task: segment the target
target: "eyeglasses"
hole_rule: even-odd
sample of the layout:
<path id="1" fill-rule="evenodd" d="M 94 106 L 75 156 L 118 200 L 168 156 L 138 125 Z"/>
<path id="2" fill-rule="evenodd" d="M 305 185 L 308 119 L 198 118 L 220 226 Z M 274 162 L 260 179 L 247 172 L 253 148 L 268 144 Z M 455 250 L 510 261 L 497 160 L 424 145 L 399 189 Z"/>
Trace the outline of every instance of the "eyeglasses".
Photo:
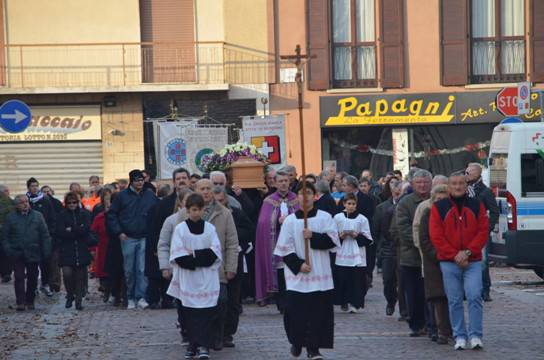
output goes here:
<path id="1" fill-rule="evenodd" d="M 144 182 L 145 181 L 144 178 L 138 178 L 133 180 L 135 182 Z"/>
<path id="2" fill-rule="evenodd" d="M 65 203 L 68 205 L 74 204 L 78 204 L 78 202 L 76 201 L 69 201 Z"/>

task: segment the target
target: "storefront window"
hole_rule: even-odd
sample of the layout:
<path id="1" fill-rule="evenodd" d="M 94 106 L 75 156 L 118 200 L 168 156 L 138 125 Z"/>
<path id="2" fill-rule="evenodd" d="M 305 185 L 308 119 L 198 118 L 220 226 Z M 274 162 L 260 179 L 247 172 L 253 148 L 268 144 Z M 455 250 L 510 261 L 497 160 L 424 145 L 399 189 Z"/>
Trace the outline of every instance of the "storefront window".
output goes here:
<path id="1" fill-rule="evenodd" d="M 447 125 L 431 125 L 408 127 L 410 156 L 410 163 L 430 171 L 434 174 L 441 174 L 448 175 L 454 171 L 464 169 L 468 163 L 475 162 L 485 165 L 489 150 L 490 141 L 494 124 L 479 124 L 475 125 L 459 125 L 455 126 Z M 337 160 L 337 169 L 354 175 L 359 176 L 362 170 L 369 168 L 379 177 L 393 170 L 392 127 L 376 127 L 327 128 L 323 130 L 323 136 L 325 143 L 323 160 Z"/>

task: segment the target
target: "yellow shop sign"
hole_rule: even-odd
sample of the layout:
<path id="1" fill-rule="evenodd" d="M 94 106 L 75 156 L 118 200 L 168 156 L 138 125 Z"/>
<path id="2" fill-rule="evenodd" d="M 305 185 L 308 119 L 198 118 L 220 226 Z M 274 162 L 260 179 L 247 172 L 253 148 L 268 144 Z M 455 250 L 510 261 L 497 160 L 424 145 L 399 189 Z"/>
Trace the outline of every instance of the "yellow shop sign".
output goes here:
<path id="1" fill-rule="evenodd" d="M 448 95 L 446 101 L 438 101 L 428 100 L 421 98 L 411 99 L 404 97 L 395 97 L 394 99 L 380 98 L 360 101 L 357 97 L 348 97 L 337 99 L 338 113 L 334 116 L 329 116 L 324 126 L 381 125 L 408 124 L 431 123 L 447 123 L 452 121 L 455 117 L 454 109 L 455 99 L 455 95 Z"/>

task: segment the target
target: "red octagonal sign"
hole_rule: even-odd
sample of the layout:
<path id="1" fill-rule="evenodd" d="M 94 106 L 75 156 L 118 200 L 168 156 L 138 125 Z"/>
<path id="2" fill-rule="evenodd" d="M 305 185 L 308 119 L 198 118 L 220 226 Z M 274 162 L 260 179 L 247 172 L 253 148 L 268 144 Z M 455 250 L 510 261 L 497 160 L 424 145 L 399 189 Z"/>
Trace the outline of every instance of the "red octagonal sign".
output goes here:
<path id="1" fill-rule="evenodd" d="M 505 116 L 514 116 L 518 115 L 518 109 L 517 105 L 518 95 L 518 87 L 509 87 L 507 88 L 503 88 L 497 95 L 496 100 L 497 110 Z"/>

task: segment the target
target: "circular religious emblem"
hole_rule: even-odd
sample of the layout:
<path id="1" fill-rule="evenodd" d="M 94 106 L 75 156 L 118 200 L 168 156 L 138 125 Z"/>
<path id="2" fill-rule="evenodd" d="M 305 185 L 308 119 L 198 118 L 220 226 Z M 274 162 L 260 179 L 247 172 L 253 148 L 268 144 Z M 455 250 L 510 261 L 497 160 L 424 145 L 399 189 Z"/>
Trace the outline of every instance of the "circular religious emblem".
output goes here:
<path id="1" fill-rule="evenodd" d="M 196 155 L 195 158 L 195 164 L 198 169 L 203 172 L 204 172 L 207 170 L 202 167 L 202 159 L 205 155 L 212 154 L 214 151 L 212 149 L 208 148 L 204 148 L 200 150 L 199 150 Z"/>
<path id="2" fill-rule="evenodd" d="M 175 165 L 180 166 L 185 164 L 187 160 L 187 149 L 186 144 L 184 140 L 180 138 L 174 138 L 167 143 L 166 146 L 167 161 L 171 164 Z"/>

